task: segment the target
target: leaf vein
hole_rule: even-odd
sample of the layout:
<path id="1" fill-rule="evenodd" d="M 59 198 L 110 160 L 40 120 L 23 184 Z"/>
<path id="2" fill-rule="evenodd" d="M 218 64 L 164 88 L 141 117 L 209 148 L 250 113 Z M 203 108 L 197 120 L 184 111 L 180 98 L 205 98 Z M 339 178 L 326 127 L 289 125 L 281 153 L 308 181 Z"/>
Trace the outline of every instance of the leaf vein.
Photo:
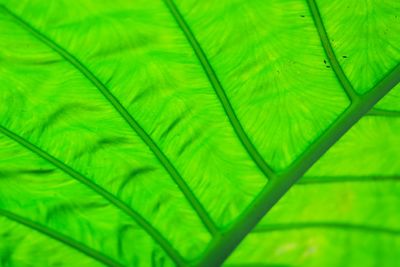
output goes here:
<path id="1" fill-rule="evenodd" d="M 351 101 L 354 101 L 359 98 L 358 94 L 353 88 L 351 84 L 340 65 L 334 52 L 324 25 L 317 5 L 315 0 L 307 0 L 308 5 L 320 38 L 322 45 L 334 72 L 342 87 Z"/>
<path id="2" fill-rule="evenodd" d="M 266 225 L 255 228 L 253 232 L 256 233 L 277 231 L 292 230 L 306 229 L 317 228 L 327 228 L 335 229 L 352 230 L 373 233 L 378 233 L 394 235 L 400 235 L 400 229 L 395 229 L 384 227 L 375 226 L 360 224 L 349 223 L 339 222 L 309 222 L 307 223 L 296 223 L 284 224 Z"/>
<path id="3" fill-rule="evenodd" d="M 25 218 L 14 213 L 6 210 L 0 209 L 0 215 L 1 215 L 17 223 L 41 233 L 70 247 L 108 266 L 115 267 L 122 267 L 123 265 L 117 262 L 105 255 L 95 250 L 64 235 L 42 225 L 38 223 Z"/>
<path id="4" fill-rule="evenodd" d="M 268 178 L 273 179 L 277 176 L 272 169 L 266 162 L 256 148 L 246 133 L 233 108 L 215 72 L 208 59 L 192 31 L 175 4 L 172 0 L 164 0 L 164 2 L 188 41 L 199 61 L 220 102 L 236 134 L 249 155 L 263 173 Z"/>
<path id="5" fill-rule="evenodd" d="M 365 182 L 396 181 L 400 181 L 400 176 L 398 175 L 389 175 L 385 176 L 381 175 L 356 176 L 352 175 L 344 175 L 340 176 L 306 176 L 301 179 L 296 183 L 299 185 L 318 184 L 331 183 L 354 182 Z"/>
<path id="6" fill-rule="evenodd" d="M 372 108 L 367 115 L 370 116 L 388 117 L 400 117 L 400 111 L 394 110 L 389 110 L 376 108 Z"/>

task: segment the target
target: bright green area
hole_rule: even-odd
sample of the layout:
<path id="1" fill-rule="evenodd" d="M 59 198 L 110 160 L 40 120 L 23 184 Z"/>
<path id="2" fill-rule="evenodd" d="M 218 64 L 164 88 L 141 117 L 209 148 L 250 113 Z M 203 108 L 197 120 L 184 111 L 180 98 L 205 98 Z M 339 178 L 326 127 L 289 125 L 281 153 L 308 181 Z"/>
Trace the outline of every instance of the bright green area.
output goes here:
<path id="1" fill-rule="evenodd" d="M 215 1 L 176 0 L 94 1 L 0 0 L 0 266 L 169 266 L 180 265 L 213 266 L 223 262 L 258 221 L 309 167 L 343 134 L 398 82 L 400 74 L 398 1 L 366 1 L 361 7 L 358 1 L 268 0 Z M 325 156 L 308 173 L 279 203 L 229 260 L 229 264 L 273 264 L 315 266 L 365 265 L 380 260 L 387 266 L 400 259 L 391 248 L 399 247 L 396 211 L 399 203 L 397 179 L 357 181 L 365 177 L 399 176 L 399 89 L 390 93 Z M 348 249 L 362 246 L 366 247 L 350 258 Z"/>

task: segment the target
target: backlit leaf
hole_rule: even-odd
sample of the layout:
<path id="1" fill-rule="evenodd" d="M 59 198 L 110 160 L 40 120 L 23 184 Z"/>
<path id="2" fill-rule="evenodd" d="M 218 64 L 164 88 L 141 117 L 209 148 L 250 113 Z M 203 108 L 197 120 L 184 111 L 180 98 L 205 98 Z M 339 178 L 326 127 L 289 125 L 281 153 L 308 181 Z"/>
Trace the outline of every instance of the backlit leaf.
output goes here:
<path id="1" fill-rule="evenodd" d="M 391 0 L 346 1 L 310 0 L 233 0 L 213 1 L 176 0 L 94 1 L 0 0 L 0 266 L 126 266 L 216 266 L 222 264 L 240 242 L 298 179 L 344 134 L 400 81 L 399 2 Z M 385 175 L 384 170 L 396 175 L 397 149 L 381 150 L 389 156 L 383 166 L 372 164 L 382 146 L 398 147 L 398 91 L 388 95 L 307 174 L 324 180 L 328 177 Z M 318 223 L 300 212 L 308 202 L 317 204 L 324 187 L 318 181 L 305 192 L 293 193 L 299 185 L 288 193 L 299 206 L 298 213 L 279 209 L 279 205 L 264 219 L 269 223 L 282 223 L 288 215 L 302 234 L 302 223 Z M 271 237 L 257 234 L 249 252 L 239 249 L 239 258 L 250 259 L 251 248 Z M 354 205 L 368 205 L 362 202 L 363 187 L 349 182 L 354 188 Z M 283 243 L 299 237 L 283 235 L 276 237 Z M 369 156 L 357 163 L 352 159 L 364 153 Z M 358 210 L 357 220 L 364 221 L 367 215 Z M 315 208 L 316 212 L 328 223 L 333 221 Z M 371 148 L 366 153 L 359 150 L 370 141 Z M 394 198 L 388 207 L 395 207 L 398 198 Z M 300 181 L 316 180 L 307 176 Z M 340 188 L 326 189 L 333 193 Z"/>

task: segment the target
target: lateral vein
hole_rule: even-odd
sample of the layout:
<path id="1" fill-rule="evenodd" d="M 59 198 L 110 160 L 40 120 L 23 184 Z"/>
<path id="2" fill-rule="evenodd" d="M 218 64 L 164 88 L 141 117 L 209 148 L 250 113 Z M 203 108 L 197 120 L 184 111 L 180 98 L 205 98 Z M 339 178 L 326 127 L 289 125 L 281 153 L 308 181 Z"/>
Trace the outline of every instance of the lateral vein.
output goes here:
<path id="1" fill-rule="evenodd" d="M 229 264 L 229 263 L 224 265 L 224 267 L 291 267 L 291 265 L 283 264 L 272 264 L 274 263 L 268 264 L 255 262 L 255 263 L 233 264 Z"/>
<path id="2" fill-rule="evenodd" d="M 306 176 L 299 180 L 296 184 L 298 185 L 321 184 L 328 183 L 332 183 L 355 182 L 371 182 L 396 181 L 400 181 L 400 176 L 398 175 L 386 175 L 388 176 L 380 175 L 373 175 L 361 176 L 347 175 L 344 175 L 340 176 Z"/>
<path id="3" fill-rule="evenodd" d="M 105 255 L 91 248 L 64 235 L 42 225 L 38 223 L 25 218 L 14 213 L 6 210 L 0 209 L 0 215 L 1 215 L 17 223 L 41 233 L 51 238 L 88 256 L 99 262 L 111 267 L 122 267 L 123 265 L 117 262 Z"/>
<path id="4" fill-rule="evenodd" d="M 384 227 L 375 226 L 360 224 L 349 223 L 339 222 L 311 222 L 309 223 L 296 223 L 284 224 L 266 225 L 255 228 L 253 232 L 256 233 L 269 232 L 276 231 L 295 230 L 304 229 L 319 228 L 336 229 L 351 230 L 367 232 L 374 233 L 378 233 L 394 235 L 400 235 L 400 230 Z"/>
<path id="5" fill-rule="evenodd" d="M 142 140 L 150 149 L 171 177 L 182 192 L 192 207 L 211 234 L 215 235 L 218 233 L 218 229 L 208 213 L 170 161 L 154 141 L 125 108 L 119 101 L 99 79 L 85 66 L 74 56 L 28 23 L 4 6 L 0 6 L 10 15 L 25 29 L 50 48 L 56 52 L 74 67 L 90 81 L 103 95 L 111 104 L 115 109 L 128 124 L 138 135 Z"/>
<path id="6" fill-rule="evenodd" d="M 334 52 L 327 33 L 324 26 L 318 7 L 315 0 L 307 0 L 308 5 L 311 13 L 321 41 L 323 47 L 334 72 L 341 85 L 349 98 L 352 102 L 356 101 L 359 97 L 356 91 L 355 91 L 340 65 Z"/>
<path id="7" fill-rule="evenodd" d="M 266 162 L 257 150 L 249 138 L 239 120 L 215 72 L 199 43 L 177 7 L 172 0 L 164 0 L 164 2 L 179 26 L 200 62 L 205 73 L 208 79 L 220 101 L 229 120 L 236 134 L 249 155 L 266 177 L 273 180 L 276 176 L 276 174 Z"/>
<path id="8" fill-rule="evenodd" d="M 376 108 L 373 108 L 365 115 L 370 116 L 388 117 L 400 117 L 400 111 L 393 110 L 389 110 Z"/>

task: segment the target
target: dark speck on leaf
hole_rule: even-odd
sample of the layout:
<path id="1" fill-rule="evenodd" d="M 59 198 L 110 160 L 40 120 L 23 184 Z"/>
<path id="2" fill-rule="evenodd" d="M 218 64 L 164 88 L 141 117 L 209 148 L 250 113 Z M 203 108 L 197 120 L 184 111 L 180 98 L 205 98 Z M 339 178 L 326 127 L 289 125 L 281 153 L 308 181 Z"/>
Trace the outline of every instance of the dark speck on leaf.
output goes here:
<path id="1" fill-rule="evenodd" d="M 343 58 L 347 58 L 347 56 L 342 56 Z"/>
<path id="2" fill-rule="evenodd" d="M 302 15 L 300 17 L 304 18 L 306 16 Z"/>
<path id="3" fill-rule="evenodd" d="M 326 60 L 324 60 L 324 64 L 326 64 Z"/>
<path id="4" fill-rule="evenodd" d="M 330 66 L 325 66 L 328 68 L 330 68 Z"/>

